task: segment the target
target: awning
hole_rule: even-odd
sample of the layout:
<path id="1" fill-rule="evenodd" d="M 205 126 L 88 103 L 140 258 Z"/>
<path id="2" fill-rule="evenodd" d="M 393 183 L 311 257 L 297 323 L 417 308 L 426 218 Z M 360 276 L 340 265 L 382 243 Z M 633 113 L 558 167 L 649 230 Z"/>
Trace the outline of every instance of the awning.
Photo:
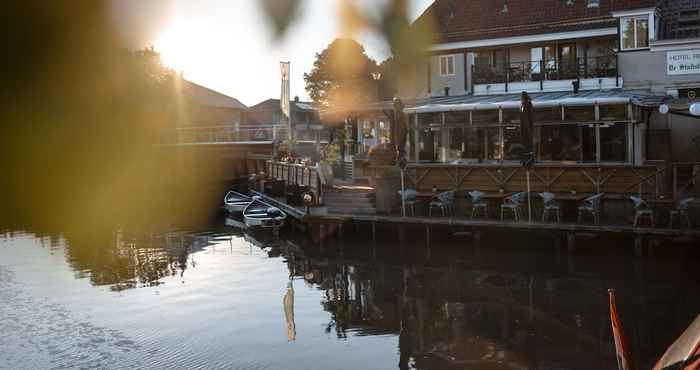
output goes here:
<path id="1" fill-rule="evenodd" d="M 563 106 L 588 106 L 610 104 L 624 104 L 631 103 L 638 106 L 657 108 L 668 96 L 661 94 L 654 94 L 648 91 L 598 90 L 584 91 L 575 94 L 571 92 L 555 92 L 529 93 L 534 108 L 541 108 Z M 409 99 L 401 100 L 405 107 L 404 112 L 408 114 L 479 110 L 514 109 L 520 108 L 520 102 L 521 92 L 516 93 L 497 95 L 478 95 L 442 96 L 417 99 Z M 350 116 L 366 114 L 374 112 L 390 112 L 393 108 L 393 101 L 384 101 L 382 102 L 370 103 L 360 106 L 328 109 L 320 113 L 325 121 L 339 121 Z"/>
<path id="2" fill-rule="evenodd" d="M 541 108 L 563 106 L 592 106 L 598 104 L 622 104 L 633 103 L 637 105 L 650 106 L 655 105 L 648 105 L 651 101 L 662 100 L 661 97 L 645 92 L 615 90 L 597 91 L 587 91 L 576 94 L 572 92 L 533 93 L 529 94 L 534 108 Z M 416 102 L 405 109 L 405 113 L 424 113 L 477 110 L 516 109 L 520 108 L 520 93 L 514 94 L 487 96 L 433 97 L 422 103 Z"/>

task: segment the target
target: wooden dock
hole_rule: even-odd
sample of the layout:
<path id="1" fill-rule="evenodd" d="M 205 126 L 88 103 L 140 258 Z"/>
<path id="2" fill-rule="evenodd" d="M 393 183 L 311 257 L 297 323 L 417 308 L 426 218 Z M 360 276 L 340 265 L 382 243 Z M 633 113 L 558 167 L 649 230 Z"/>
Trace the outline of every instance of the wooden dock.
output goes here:
<path id="1" fill-rule="evenodd" d="M 553 231 L 583 233 L 611 233 L 637 235 L 671 237 L 681 237 L 700 238 L 700 229 L 674 229 L 666 228 L 634 227 L 630 225 L 604 225 L 569 223 L 518 222 L 493 219 L 472 219 L 441 217 L 435 217 L 413 216 L 409 217 L 395 216 L 338 214 L 329 214 L 331 215 L 313 217 L 313 221 L 320 222 L 355 222 L 382 223 L 402 225 L 419 225 L 434 226 L 438 225 L 480 229 L 525 230 Z"/>

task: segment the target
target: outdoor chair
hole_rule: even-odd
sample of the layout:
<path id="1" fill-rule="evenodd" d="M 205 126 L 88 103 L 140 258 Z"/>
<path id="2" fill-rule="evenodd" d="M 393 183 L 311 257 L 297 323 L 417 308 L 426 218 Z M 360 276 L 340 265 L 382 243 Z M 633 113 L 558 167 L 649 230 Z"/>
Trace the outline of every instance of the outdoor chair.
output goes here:
<path id="1" fill-rule="evenodd" d="M 653 211 L 646 201 L 639 197 L 635 196 L 631 196 L 630 198 L 634 205 L 635 211 L 633 226 L 636 228 L 640 220 L 644 218 L 648 218 L 652 227 L 654 227 L 654 216 Z"/>
<path id="2" fill-rule="evenodd" d="M 406 208 L 406 214 L 409 210 L 412 216 L 415 216 L 415 205 L 417 201 L 417 191 L 414 189 L 406 189 L 402 192 L 400 189 L 398 192 Z"/>
<path id="3" fill-rule="evenodd" d="M 471 200 L 472 205 L 471 218 L 475 218 L 479 214 L 478 210 L 483 210 L 484 217 L 488 219 L 488 201 L 484 197 L 485 193 L 478 190 L 474 190 L 467 193 Z"/>
<path id="4" fill-rule="evenodd" d="M 673 228 L 673 217 L 678 216 L 679 220 L 679 224 L 682 229 L 683 226 L 683 219 L 685 219 L 688 225 L 688 229 L 692 227 L 691 221 L 689 216 L 689 212 L 690 204 L 696 199 L 692 197 L 688 197 L 680 200 L 676 203 L 675 208 L 669 211 L 669 228 Z"/>
<path id="5" fill-rule="evenodd" d="M 432 214 L 432 209 L 436 208 L 440 209 L 443 216 L 451 215 L 454 209 L 454 203 L 455 195 L 454 191 L 446 191 L 437 195 L 437 198 L 431 201 L 429 207 L 429 216 L 433 215 Z"/>
<path id="6" fill-rule="evenodd" d="M 512 210 L 514 219 L 517 223 L 520 219 L 520 208 L 522 204 L 524 198 L 526 194 L 525 192 L 519 192 L 508 197 L 504 198 L 503 204 L 501 206 L 501 220 L 504 221 L 504 215 L 506 210 Z"/>
<path id="7" fill-rule="evenodd" d="M 580 206 L 578 208 L 578 223 L 581 223 L 582 221 L 583 214 L 589 213 L 593 216 L 594 222 L 597 226 L 600 222 L 600 215 L 601 201 L 604 194 L 600 193 L 584 199 Z"/>
<path id="8" fill-rule="evenodd" d="M 557 222 L 561 222 L 561 208 L 559 202 L 555 200 L 555 194 L 548 192 L 544 192 L 539 194 L 543 200 L 543 207 L 542 222 L 545 222 L 549 213 L 554 211 L 556 218 Z"/>

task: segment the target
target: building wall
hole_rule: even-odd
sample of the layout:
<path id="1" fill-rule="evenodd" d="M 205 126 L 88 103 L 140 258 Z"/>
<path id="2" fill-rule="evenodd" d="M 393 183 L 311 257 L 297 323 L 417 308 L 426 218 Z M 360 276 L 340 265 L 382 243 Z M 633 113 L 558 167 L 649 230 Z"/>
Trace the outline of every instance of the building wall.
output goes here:
<path id="1" fill-rule="evenodd" d="M 700 74 L 676 75 L 667 75 L 667 51 L 660 51 L 640 50 L 642 51 L 620 52 L 618 55 L 619 69 L 624 81 L 624 85 L 626 89 L 650 89 L 654 92 L 663 93 L 680 88 L 689 87 L 700 87 Z"/>
<path id="2" fill-rule="evenodd" d="M 238 109 L 193 105 L 192 105 L 191 105 L 188 111 L 188 120 L 187 125 L 198 126 L 208 126 L 231 125 L 238 123 L 240 124 L 243 120 L 243 113 Z"/>
<path id="3" fill-rule="evenodd" d="M 440 76 L 440 56 L 432 56 L 430 59 L 431 65 L 431 87 L 430 96 L 445 96 L 445 87 L 449 87 L 450 89 L 449 93 L 451 96 L 464 95 L 468 92 L 465 88 L 465 57 L 464 53 L 458 53 L 456 54 L 447 54 L 455 56 L 455 74 L 451 76 Z"/>

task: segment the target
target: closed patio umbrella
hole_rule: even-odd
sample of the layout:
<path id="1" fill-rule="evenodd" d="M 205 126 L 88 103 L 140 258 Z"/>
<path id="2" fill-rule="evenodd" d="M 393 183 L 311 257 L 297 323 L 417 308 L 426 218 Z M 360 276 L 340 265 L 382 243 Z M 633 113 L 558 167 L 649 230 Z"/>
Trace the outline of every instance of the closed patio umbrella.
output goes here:
<path id="1" fill-rule="evenodd" d="M 521 126 L 521 144 L 523 145 L 524 151 L 522 159 L 522 164 L 526 171 L 528 210 L 528 222 L 532 222 L 532 215 L 531 198 L 530 194 L 531 190 L 530 177 L 530 170 L 534 164 L 534 156 L 532 144 L 533 140 L 532 136 L 534 123 L 533 116 L 533 108 L 531 100 L 527 92 L 523 91 L 521 95 L 520 128 Z"/>
<path id="2" fill-rule="evenodd" d="M 661 358 L 654 367 L 653 370 L 696 370 L 700 369 L 700 313 L 691 324 L 675 342 L 669 347 Z"/>

